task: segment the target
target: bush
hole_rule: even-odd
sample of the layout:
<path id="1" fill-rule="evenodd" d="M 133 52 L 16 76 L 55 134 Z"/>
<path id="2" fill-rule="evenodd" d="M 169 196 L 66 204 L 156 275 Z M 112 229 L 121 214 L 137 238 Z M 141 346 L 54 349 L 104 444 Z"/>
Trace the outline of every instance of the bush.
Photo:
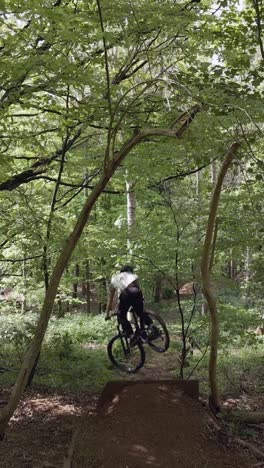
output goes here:
<path id="1" fill-rule="evenodd" d="M 18 355 L 21 358 L 24 351 L 30 342 L 34 334 L 37 318 L 36 314 L 30 313 L 26 315 L 19 313 L 16 314 L 0 315 L 0 338 L 2 351 L 5 346 L 12 346 L 14 350 Z"/>
<path id="2" fill-rule="evenodd" d="M 116 332 L 116 320 L 105 322 L 103 315 L 96 316 L 78 314 L 74 315 L 68 315 L 60 319 L 55 317 L 51 318 L 42 348 L 41 355 L 33 383 L 45 384 L 54 387 L 62 387 L 75 390 L 99 391 L 105 383 L 113 378 L 114 372 L 111 368 L 106 352 L 105 345 Z M 14 314 L 0 317 L 1 364 L 10 370 L 0 376 L 2 385 L 13 385 L 20 366 L 20 361 L 23 353 L 33 335 L 38 314 Z M 86 349 L 85 343 L 97 344 L 96 346 Z"/>
<path id="3" fill-rule="evenodd" d="M 174 297 L 175 297 L 175 296 L 174 292 L 172 288 L 167 287 L 163 289 L 162 290 L 162 299 L 170 299 Z"/>
<path id="4" fill-rule="evenodd" d="M 81 314 L 71 315 L 69 314 L 62 318 L 51 317 L 44 340 L 44 347 L 55 350 L 59 356 L 66 357 L 71 351 L 73 344 L 87 343 L 106 344 L 115 332 L 116 320 L 105 322 L 103 315 L 91 316 Z M 37 314 L 31 313 L 24 314 L 16 313 L 18 314 L 0 315 L 0 331 L 1 349 L 3 353 L 5 348 L 8 355 L 14 353 L 21 360 L 24 352 L 33 337 L 37 320 Z"/>
<path id="5" fill-rule="evenodd" d="M 69 314 L 62 318 L 51 317 L 50 321 L 45 339 L 45 343 L 53 346 L 55 342 L 59 342 L 59 339 L 71 341 L 71 343 L 83 343 L 87 342 L 91 343 L 104 344 L 108 342 L 111 337 L 115 333 L 116 321 L 115 319 L 105 322 L 103 315 L 95 315 L 97 316 L 79 314 L 71 315 Z M 66 336 L 68 338 L 62 338 Z"/>

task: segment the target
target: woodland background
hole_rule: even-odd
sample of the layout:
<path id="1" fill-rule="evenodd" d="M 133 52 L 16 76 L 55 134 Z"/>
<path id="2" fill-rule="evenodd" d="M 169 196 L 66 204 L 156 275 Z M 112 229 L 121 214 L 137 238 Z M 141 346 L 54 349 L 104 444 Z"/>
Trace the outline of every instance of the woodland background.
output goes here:
<path id="1" fill-rule="evenodd" d="M 161 312 L 172 333 L 173 375 L 199 376 L 208 391 L 206 373 L 210 320 L 202 288 L 200 268 L 211 197 L 223 159 L 234 143 L 239 145 L 224 182 L 215 224 L 216 241 L 213 247 L 212 272 L 220 319 L 220 392 L 244 390 L 258 394 L 263 391 L 263 247 L 264 218 L 263 192 L 264 158 L 263 154 L 264 86 L 263 6 L 261 1 L 223 1 L 121 0 L 115 5 L 105 0 L 89 1 L 1 1 L 0 70 L 1 167 L 0 180 L 0 290 L 1 385 L 17 384 L 6 413 L 2 414 L 2 429 L 11 416 L 32 373 L 41 349 L 35 381 L 57 387 L 98 389 L 112 376 L 102 346 L 114 332 L 115 324 L 105 324 L 103 314 L 111 275 L 124 263 L 131 263 L 136 267 L 147 304 Z"/>

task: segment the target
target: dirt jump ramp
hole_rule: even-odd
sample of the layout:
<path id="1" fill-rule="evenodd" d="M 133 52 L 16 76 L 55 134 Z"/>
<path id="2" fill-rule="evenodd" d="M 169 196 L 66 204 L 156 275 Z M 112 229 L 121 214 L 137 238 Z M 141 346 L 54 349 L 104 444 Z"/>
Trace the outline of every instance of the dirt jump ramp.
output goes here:
<path id="1" fill-rule="evenodd" d="M 160 380 L 162 381 L 143 381 L 111 382 L 107 384 L 99 400 L 96 416 L 88 416 L 84 419 L 76 437 L 70 467 L 75 468 L 198 468 L 248 467 L 252 466 L 252 460 L 235 447 L 228 448 L 219 442 L 208 425 L 209 417 L 208 413 L 198 400 L 198 382 L 194 381 Z"/>

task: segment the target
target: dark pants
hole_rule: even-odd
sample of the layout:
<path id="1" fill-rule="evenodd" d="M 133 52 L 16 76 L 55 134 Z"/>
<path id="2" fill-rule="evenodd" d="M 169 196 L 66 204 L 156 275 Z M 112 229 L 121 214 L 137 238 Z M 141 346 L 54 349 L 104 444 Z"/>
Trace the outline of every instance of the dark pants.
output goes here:
<path id="1" fill-rule="evenodd" d="M 143 297 L 142 292 L 138 287 L 132 285 L 123 290 L 119 297 L 119 303 L 118 316 L 124 332 L 129 336 L 133 333 L 133 330 L 130 323 L 127 319 L 127 313 L 130 307 L 132 306 L 134 310 L 140 319 L 140 327 L 143 331 L 145 325 L 149 325 L 153 322 L 148 315 L 144 313 L 144 301 Z"/>

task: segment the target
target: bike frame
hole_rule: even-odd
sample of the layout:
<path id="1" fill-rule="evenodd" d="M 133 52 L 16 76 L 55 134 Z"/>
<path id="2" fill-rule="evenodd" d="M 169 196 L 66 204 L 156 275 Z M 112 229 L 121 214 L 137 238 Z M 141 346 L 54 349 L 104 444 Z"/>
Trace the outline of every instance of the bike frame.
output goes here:
<path id="1" fill-rule="evenodd" d="M 128 340 L 122 329 L 122 325 L 121 324 L 117 313 L 116 312 L 117 320 L 117 326 L 118 334 L 120 338 L 122 346 L 123 351 L 126 356 L 129 353 L 130 347 Z M 132 313 L 133 317 L 133 321 L 132 323 L 135 329 L 134 333 L 138 335 L 140 335 L 140 330 L 141 330 L 138 322 L 138 318 L 136 313 L 131 307 L 128 312 Z"/>

